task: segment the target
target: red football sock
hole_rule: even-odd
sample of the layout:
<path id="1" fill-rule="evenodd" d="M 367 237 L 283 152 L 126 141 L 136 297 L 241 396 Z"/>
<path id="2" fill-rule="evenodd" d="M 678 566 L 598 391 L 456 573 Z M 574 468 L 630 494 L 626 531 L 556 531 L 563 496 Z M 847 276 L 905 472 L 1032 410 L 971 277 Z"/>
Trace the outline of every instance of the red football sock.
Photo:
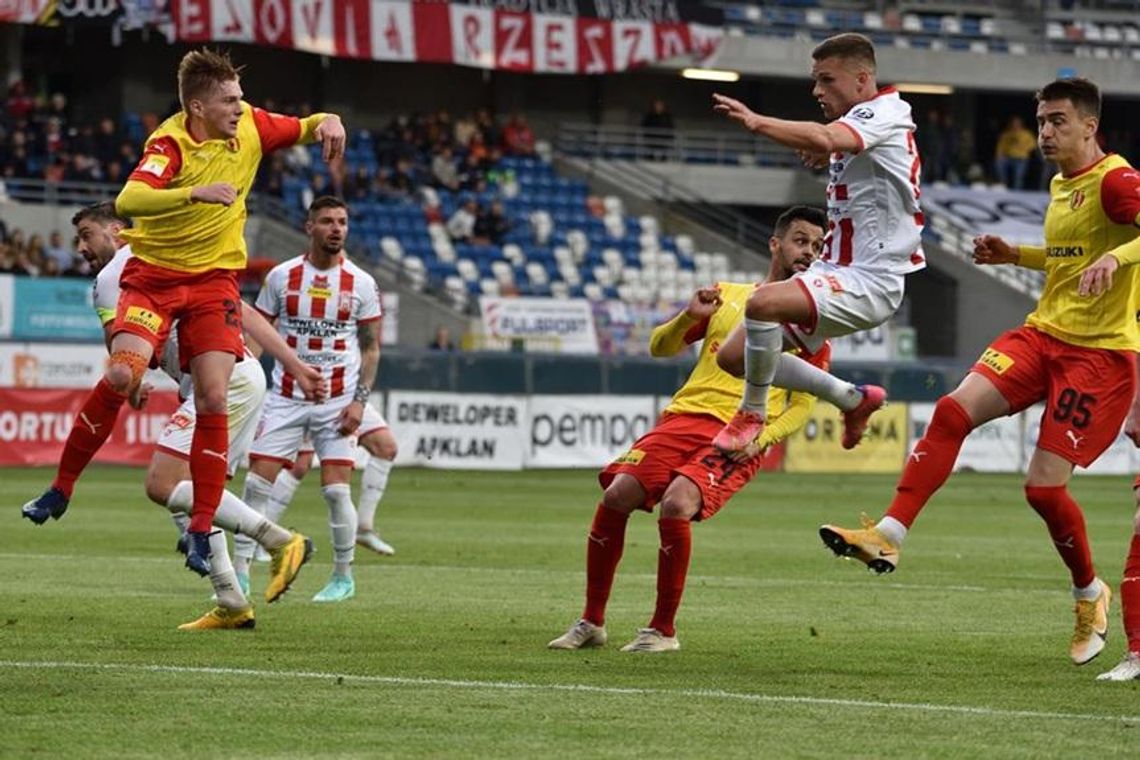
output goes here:
<path id="1" fill-rule="evenodd" d="M 609 509 L 598 503 L 594 518 L 588 537 L 587 550 L 587 575 L 586 604 L 582 618 L 596 625 L 603 625 L 606 607 L 617 567 L 623 553 L 625 532 L 630 514 Z"/>
<path id="2" fill-rule="evenodd" d="M 59 489 L 70 499 L 76 481 L 92 458 L 112 432 L 120 409 L 127 397 L 116 392 L 104 377 L 91 391 L 74 422 L 62 453 L 56 477 L 51 486 Z"/>
<path id="3" fill-rule="evenodd" d="M 913 452 L 908 459 L 896 490 L 896 495 L 885 515 L 896 519 L 909 528 L 932 495 L 941 487 L 952 471 L 963 441 L 975 426 L 963 407 L 949 396 L 944 396 L 936 403 L 933 416 L 922 439 L 917 443 Z"/>
<path id="4" fill-rule="evenodd" d="M 1130 652 L 1140 653 L 1140 535 L 1133 534 L 1131 541 L 1130 548 L 1124 569 L 1123 578 L 1120 589 L 1121 604 L 1125 633 L 1128 640 L 1128 648 Z"/>
<path id="5" fill-rule="evenodd" d="M 681 601 L 691 555 L 691 523 L 688 519 L 678 518 L 661 518 L 658 523 L 660 538 L 657 577 L 657 595 L 655 612 L 649 626 L 659 631 L 662 635 L 671 637 L 675 635 L 675 617 Z"/>
<path id="6" fill-rule="evenodd" d="M 224 413 L 197 415 L 191 447 L 190 468 L 193 487 L 193 502 L 189 531 L 209 533 L 212 528 L 212 521 L 219 505 L 226 480 L 228 465 L 228 415 Z"/>
<path id="7" fill-rule="evenodd" d="M 1025 486 L 1026 498 L 1032 507 L 1045 521 L 1058 553 L 1071 572 L 1073 585 L 1078 588 L 1088 587 L 1096 577 L 1089 546 L 1083 514 L 1079 506 L 1069 495 L 1065 486 L 1044 487 L 1038 486 Z"/>

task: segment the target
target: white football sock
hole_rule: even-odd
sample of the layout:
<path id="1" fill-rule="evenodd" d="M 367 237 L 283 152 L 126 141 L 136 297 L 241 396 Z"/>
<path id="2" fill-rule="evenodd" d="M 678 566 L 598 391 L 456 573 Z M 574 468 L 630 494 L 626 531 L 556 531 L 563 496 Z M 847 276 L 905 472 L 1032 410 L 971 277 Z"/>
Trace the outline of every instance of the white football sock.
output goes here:
<path id="1" fill-rule="evenodd" d="M 223 490 L 221 501 L 215 514 L 213 525 L 235 534 L 235 546 L 251 538 L 269 550 L 287 543 L 290 537 L 290 533 L 269 521 L 228 490 Z M 178 482 L 167 502 L 168 508 L 189 510 L 193 502 L 193 488 L 191 480 Z"/>
<path id="2" fill-rule="evenodd" d="M 294 496 L 300 482 L 289 469 L 282 469 L 274 481 L 268 503 L 264 515 L 271 521 L 279 524 L 282 517 Z"/>
<path id="3" fill-rule="evenodd" d="M 890 542 L 897 547 L 901 545 L 907 534 L 908 530 L 906 526 L 894 517 L 885 516 L 875 526 L 878 531 Z"/>
<path id="4" fill-rule="evenodd" d="M 358 531 L 374 531 L 374 519 L 379 504 L 385 492 L 393 462 L 379 457 L 371 457 L 362 476 L 361 483 L 361 494 L 358 509 Z"/>
<path id="5" fill-rule="evenodd" d="M 251 471 L 246 474 L 242 501 L 255 513 L 260 517 L 264 515 L 272 487 L 271 482 Z M 256 541 L 250 536 L 235 534 L 234 564 L 237 571 L 247 575 L 256 549 Z"/>
<path id="6" fill-rule="evenodd" d="M 745 388 L 741 408 L 766 416 L 768 394 L 782 350 L 782 327 L 778 323 L 747 319 L 744 320 L 746 330 L 745 353 Z"/>
<path id="7" fill-rule="evenodd" d="M 235 570 L 230 560 L 225 533 L 221 530 L 214 530 L 209 534 L 210 558 L 210 580 L 213 586 L 218 605 L 228 609 L 243 609 L 249 606 L 248 600 L 241 591 L 235 575 Z"/>
<path id="8" fill-rule="evenodd" d="M 180 509 L 177 511 L 170 506 L 168 498 L 167 508 L 171 510 L 171 518 L 180 536 L 187 531 L 189 527 L 190 519 L 188 512 Z"/>
<path id="9" fill-rule="evenodd" d="M 352 503 L 350 486 L 345 483 L 322 486 L 321 491 L 329 510 L 329 522 L 334 552 L 334 572 L 341 575 L 351 575 L 351 565 L 353 561 L 357 523 L 356 511 Z"/>
<path id="10" fill-rule="evenodd" d="M 1087 586 L 1082 588 L 1073 587 L 1072 592 L 1075 600 L 1080 600 L 1091 601 L 1096 599 L 1099 595 L 1101 591 L 1102 583 L 1099 578 L 1094 578 L 1093 582 Z"/>
<path id="11" fill-rule="evenodd" d="M 806 391 L 819 398 L 826 400 L 842 410 L 851 411 L 862 401 L 863 395 L 853 384 L 842 380 L 797 356 L 783 353 L 779 358 L 773 381 L 778 387 L 795 391 Z"/>

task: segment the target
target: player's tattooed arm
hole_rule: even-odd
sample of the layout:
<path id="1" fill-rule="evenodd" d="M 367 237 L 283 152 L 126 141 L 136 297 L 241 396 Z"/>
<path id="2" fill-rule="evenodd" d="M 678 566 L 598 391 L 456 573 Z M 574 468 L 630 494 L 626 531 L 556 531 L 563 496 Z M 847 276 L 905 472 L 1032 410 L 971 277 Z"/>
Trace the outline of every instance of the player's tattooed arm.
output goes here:
<path id="1" fill-rule="evenodd" d="M 355 400 L 366 403 L 371 392 L 378 368 L 380 356 L 380 319 L 358 323 L 357 335 L 361 353 L 361 363 Z"/>

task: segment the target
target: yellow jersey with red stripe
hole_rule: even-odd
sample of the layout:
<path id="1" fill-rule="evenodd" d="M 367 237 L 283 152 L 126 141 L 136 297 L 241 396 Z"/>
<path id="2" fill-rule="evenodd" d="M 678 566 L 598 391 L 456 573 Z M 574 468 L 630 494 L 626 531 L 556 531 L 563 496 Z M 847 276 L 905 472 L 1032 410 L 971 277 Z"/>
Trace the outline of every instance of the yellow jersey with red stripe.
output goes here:
<path id="1" fill-rule="evenodd" d="M 1060 174 L 1053 177 L 1050 188 L 1051 197 L 1044 223 L 1044 266 L 1046 281 L 1036 309 L 1027 317 L 1026 324 L 1067 343 L 1083 347 L 1140 351 L 1140 270 L 1132 266 L 1118 271 L 1109 290 L 1096 297 L 1080 296 L 1078 287 L 1083 271 L 1103 254 L 1130 241 L 1140 233 L 1140 174 L 1121 156 L 1109 154 L 1093 165 L 1068 177 Z"/>
<path id="2" fill-rule="evenodd" d="M 244 269 L 248 260 L 243 228 L 247 216 L 246 201 L 262 157 L 277 149 L 314 140 L 314 130 L 327 114 L 317 114 L 303 119 L 271 113 L 244 103 L 235 138 L 196 141 L 187 130 L 187 115 L 181 111 L 165 120 L 147 139 L 144 152 L 115 203 L 120 213 L 133 217 L 134 226 L 121 233 L 138 259 L 167 268 L 188 272 L 199 272 L 211 269 Z M 237 190 L 237 200 L 230 205 L 190 202 L 192 188 L 226 182 Z"/>
<path id="3" fill-rule="evenodd" d="M 717 353 L 724 342 L 742 320 L 747 299 L 755 289 L 755 284 L 717 282 L 722 303 L 711 317 L 693 325 L 685 334 L 685 342 L 690 344 L 703 339 L 696 363 L 687 380 L 675 394 L 664 413 L 707 414 L 728 422 L 738 409 L 743 392 L 744 380 L 722 370 L 717 363 Z M 768 421 L 773 423 L 792 402 L 790 391 L 772 386 L 768 399 Z M 819 352 L 802 358 L 825 369 L 829 366 L 830 346 L 826 342 Z"/>

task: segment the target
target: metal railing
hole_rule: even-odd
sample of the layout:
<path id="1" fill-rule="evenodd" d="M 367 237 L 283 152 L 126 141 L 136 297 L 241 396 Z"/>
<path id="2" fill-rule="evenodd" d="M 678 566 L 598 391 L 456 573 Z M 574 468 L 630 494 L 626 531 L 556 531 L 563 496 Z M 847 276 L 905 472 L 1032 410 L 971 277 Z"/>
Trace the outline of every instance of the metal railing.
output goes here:
<path id="1" fill-rule="evenodd" d="M 562 154 L 590 158 L 623 159 L 637 161 L 663 161 L 741 166 L 763 166 L 794 167 L 799 165 L 794 154 L 766 139 L 746 134 L 741 131 L 654 129 L 617 125 L 599 125 L 579 123 L 560 124 L 556 139 L 556 147 Z"/>

